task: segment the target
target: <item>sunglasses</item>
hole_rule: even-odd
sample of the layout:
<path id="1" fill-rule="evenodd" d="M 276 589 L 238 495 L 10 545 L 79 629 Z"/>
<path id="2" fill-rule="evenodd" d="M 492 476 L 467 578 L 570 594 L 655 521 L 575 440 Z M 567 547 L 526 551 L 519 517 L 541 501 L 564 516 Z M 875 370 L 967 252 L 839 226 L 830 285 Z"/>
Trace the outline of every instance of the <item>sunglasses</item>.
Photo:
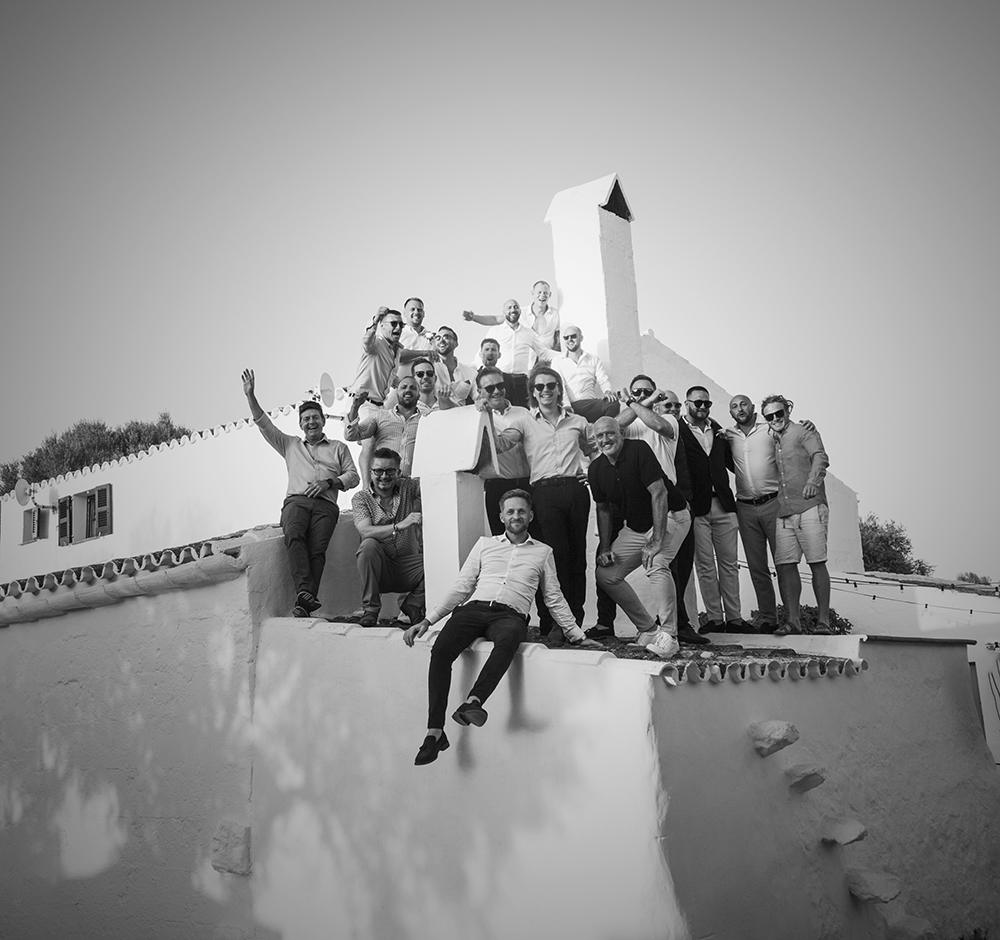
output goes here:
<path id="1" fill-rule="evenodd" d="M 543 391 L 552 391 L 557 389 L 559 383 L 553 382 L 548 382 L 544 383 L 536 383 L 533 387 L 535 392 L 539 393 Z"/>
<path id="2" fill-rule="evenodd" d="M 771 422 L 782 419 L 785 415 L 785 408 L 771 413 L 762 415 L 766 421 Z"/>
<path id="3" fill-rule="evenodd" d="M 398 468 L 371 468 L 371 474 L 377 476 L 393 476 L 398 472 Z"/>
<path id="4" fill-rule="evenodd" d="M 680 410 L 680 403 L 667 402 L 663 402 L 662 407 L 667 410 Z"/>
<path id="5" fill-rule="evenodd" d="M 631 391 L 632 396 L 637 398 L 640 397 L 647 397 L 653 393 L 654 389 L 650 388 L 633 388 Z"/>
<path id="6" fill-rule="evenodd" d="M 417 378 L 434 376 L 435 372 L 431 370 L 422 370 L 420 371 L 414 371 L 413 374 Z"/>
<path id="7" fill-rule="evenodd" d="M 498 391 L 506 389 L 503 382 L 481 386 L 481 391 L 487 395 L 492 395 Z"/>
<path id="8" fill-rule="evenodd" d="M 710 408 L 713 404 L 711 400 L 706 399 L 700 400 L 696 400 L 688 399 L 689 403 L 695 406 L 696 409 L 705 408 Z"/>
<path id="9" fill-rule="evenodd" d="M 569 340 L 572 339 L 577 338 L 578 334 L 572 333 L 570 334 L 563 334 L 562 338 L 565 340 Z"/>

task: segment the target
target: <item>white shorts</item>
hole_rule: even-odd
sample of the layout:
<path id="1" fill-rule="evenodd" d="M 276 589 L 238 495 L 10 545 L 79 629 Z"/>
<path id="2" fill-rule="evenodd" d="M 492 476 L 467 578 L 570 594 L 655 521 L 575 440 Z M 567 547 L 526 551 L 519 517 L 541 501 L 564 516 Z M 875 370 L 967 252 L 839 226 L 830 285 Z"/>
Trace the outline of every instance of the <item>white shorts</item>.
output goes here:
<path id="1" fill-rule="evenodd" d="M 827 538 L 829 514 L 829 507 L 821 502 L 804 512 L 778 518 L 776 524 L 775 565 L 798 564 L 804 554 L 806 561 L 812 565 L 827 561 Z"/>

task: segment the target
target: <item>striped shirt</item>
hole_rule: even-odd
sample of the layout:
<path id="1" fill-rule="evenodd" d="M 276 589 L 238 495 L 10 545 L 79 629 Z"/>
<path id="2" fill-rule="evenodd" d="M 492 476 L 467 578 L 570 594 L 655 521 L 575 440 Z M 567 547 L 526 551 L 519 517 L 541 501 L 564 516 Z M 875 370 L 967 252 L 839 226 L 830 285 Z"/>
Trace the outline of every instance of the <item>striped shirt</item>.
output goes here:
<path id="1" fill-rule="evenodd" d="M 349 450 L 343 442 L 330 440 L 324 436 L 318 444 L 311 444 L 301 438 L 279 431 L 265 412 L 255 422 L 265 440 L 280 454 L 285 458 L 288 475 L 287 495 L 302 495 L 310 485 L 324 480 L 335 479 L 341 481 L 344 491 L 358 486 L 359 476 Z M 338 490 L 328 489 L 320 493 L 318 497 L 337 503 Z"/>
<path id="2" fill-rule="evenodd" d="M 571 641 L 583 640 L 584 636 L 560 590 L 552 549 L 547 545 L 530 537 L 520 543 L 512 543 L 505 533 L 493 537 L 483 536 L 475 544 L 466 560 L 452 589 L 439 605 L 427 613 L 428 623 L 433 624 L 446 616 L 459 605 L 471 601 L 497 602 L 511 607 L 526 616 L 539 585 L 552 617 Z"/>
<path id="3" fill-rule="evenodd" d="M 390 409 L 379 409 L 364 420 L 356 420 L 345 423 L 344 432 L 345 440 L 353 442 L 374 437 L 374 446 L 391 448 L 401 455 L 400 473 L 407 477 L 411 472 L 417 427 L 422 411 L 418 408 L 412 415 L 404 416 L 397 405 Z"/>

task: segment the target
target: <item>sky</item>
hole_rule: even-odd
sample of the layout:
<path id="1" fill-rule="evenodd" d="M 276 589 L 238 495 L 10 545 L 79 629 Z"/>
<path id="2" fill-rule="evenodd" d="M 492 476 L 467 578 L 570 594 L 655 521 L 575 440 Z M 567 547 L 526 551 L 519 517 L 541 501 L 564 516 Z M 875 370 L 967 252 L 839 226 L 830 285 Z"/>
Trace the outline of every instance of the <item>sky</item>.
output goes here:
<path id="1" fill-rule="evenodd" d="M 527 301 L 535 279 L 554 279 L 546 209 L 556 192 L 616 172 L 630 203 L 640 325 L 734 393 L 787 395 L 822 431 L 834 473 L 859 493 L 860 511 L 904 524 L 919 555 L 946 577 L 967 569 L 1000 578 L 994 530 L 1000 517 L 993 415 L 1000 330 L 1000 4 L 993 2 L 708 0 L 673 2 L 340 3 L 140 2 L 133 0 L 1 0 L 0 31 L 0 462 L 15 459 L 80 419 L 153 420 L 161 411 L 197 430 L 245 415 L 239 371 L 251 365 L 265 408 L 300 399 L 325 370 L 344 386 L 354 377 L 361 334 L 377 307 L 423 297 L 430 326 L 459 325 L 459 356 L 470 362 L 484 329 L 461 324 L 460 311 L 497 312 L 508 296 Z"/>

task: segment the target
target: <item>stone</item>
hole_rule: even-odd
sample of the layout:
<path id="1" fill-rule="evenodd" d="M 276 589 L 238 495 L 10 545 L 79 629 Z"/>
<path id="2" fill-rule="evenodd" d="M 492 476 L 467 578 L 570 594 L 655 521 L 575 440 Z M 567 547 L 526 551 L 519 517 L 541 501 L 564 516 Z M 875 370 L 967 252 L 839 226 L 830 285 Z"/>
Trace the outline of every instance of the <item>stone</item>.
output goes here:
<path id="1" fill-rule="evenodd" d="M 847 845 L 864 839 L 868 833 L 865 826 L 856 820 L 845 818 L 828 818 L 824 822 L 821 838 L 823 842 Z"/>
<path id="2" fill-rule="evenodd" d="M 885 935 L 887 940 L 936 940 L 938 933 L 928 920 L 905 914 L 900 917 L 888 922 Z"/>
<path id="3" fill-rule="evenodd" d="M 826 768 L 814 763 L 804 763 L 791 766 L 785 770 L 785 775 L 790 781 L 789 788 L 797 792 L 805 792 L 821 785 L 826 780 Z"/>
<path id="4" fill-rule="evenodd" d="M 901 891 L 901 882 L 899 878 L 889 873 L 860 869 L 851 869 L 846 872 L 848 889 L 853 896 L 863 902 L 869 902 L 885 903 L 897 897 Z"/>
<path id="5" fill-rule="evenodd" d="M 800 736 L 798 730 L 790 722 L 775 720 L 768 720 L 751 724 L 748 729 L 748 733 L 753 741 L 755 749 L 761 757 L 766 757 L 796 742 Z"/>
<path id="6" fill-rule="evenodd" d="M 242 875 L 249 875 L 251 868 L 250 842 L 251 836 L 250 827 L 225 818 L 218 825 L 212 838 L 212 866 L 216 871 Z"/>

